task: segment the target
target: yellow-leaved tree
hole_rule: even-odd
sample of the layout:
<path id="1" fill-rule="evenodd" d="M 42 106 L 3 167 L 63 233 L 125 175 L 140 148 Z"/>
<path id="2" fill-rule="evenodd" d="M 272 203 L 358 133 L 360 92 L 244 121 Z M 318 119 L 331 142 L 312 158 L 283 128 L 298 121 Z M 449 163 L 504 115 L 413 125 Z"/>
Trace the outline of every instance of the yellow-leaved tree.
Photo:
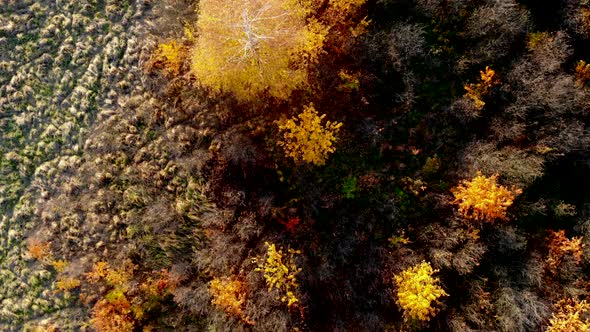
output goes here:
<path id="1" fill-rule="evenodd" d="M 590 321 L 586 318 L 580 317 L 590 311 L 590 304 L 584 300 L 579 302 L 572 299 L 566 299 L 558 302 L 555 306 L 557 310 L 552 316 L 549 322 L 547 332 L 586 332 L 590 331 Z"/>
<path id="2" fill-rule="evenodd" d="M 295 256 L 302 252 L 289 248 L 285 253 L 282 248 L 277 249 L 275 245 L 265 242 L 267 249 L 267 253 L 266 258 L 263 262 L 259 262 L 258 266 L 255 270 L 263 273 L 269 291 L 275 288 L 281 293 L 280 300 L 287 303 L 288 307 L 290 307 L 299 301 L 295 293 L 299 286 L 297 282 L 296 276 L 302 269 L 298 268 L 294 261 Z"/>
<path id="3" fill-rule="evenodd" d="M 241 281 L 225 277 L 227 278 L 214 278 L 209 285 L 209 291 L 213 297 L 212 303 L 227 312 L 237 316 L 242 316 L 242 309 L 245 299 L 245 293 L 243 284 Z"/>
<path id="4" fill-rule="evenodd" d="M 328 32 L 327 27 L 310 17 L 313 2 L 304 0 L 201 0 L 199 4 L 199 19 L 197 23 L 198 37 L 192 50 L 191 70 L 201 84 L 217 92 L 222 90 L 232 92 L 241 100 L 253 98 L 266 90 L 272 96 L 283 99 L 287 98 L 293 90 L 307 85 L 308 65 L 315 63 L 322 50 L 323 42 Z"/>
<path id="5" fill-rule="evenodd" d="M 229 277 L 215 278 L 209 283 L 209 291 L 213 298 L 211 303 L 230 314 L 238 317 L 248 324 L 255 324 L 245 314 L 243 311 L 243 307 L 246 299 L 246 291 L 245 284 L 234 276 Z"/>
<path id="6" fill-rule="evenodd" d="M 487 177 L 478 172 L 478 175 L 470 181 L 464 181 L 456 187 L 451 190 L 455 198 L 454 203 L 459 204 L 459 211 L 466 219 L 492 221 L 496 219 L 507 219 L 506 214 L 506 210 L 513 202 L 515 197 L 523 191 L 514 187 L 510 189 L 497 183 L 498 175 Z"/>
<path id="7" fill-rule="evenodd" d="M 284 148 L 286 154 L 297 162 L 301 161 L 318 165 L 324 165 L 329 154 L 335 151 L 333 144 L 336 140 L 336 136 L 343 123 L 327 121 L 323 126 L 321 122 L 325 118 L 325 114 L 320 116 L 312 104 L 304 107 L 304 111 L 295 118 L 284 120 L 279 122 L 279 129 L 283 135 L 282 140 L 277 143 Z"/>
<path id="8" fill-rule="evenodd" d="M 438 309 L 434 305 L 438 298 L 448 295 L 439 284 L 439 279 L 432 276 L 437 270 L 433 269 L 428 262 L 423 261 L 422 263 L 408 268 L 393 277 L 397 286 L 397 303 L 403 310 L 404 320 L 409 321 L 417 320 L 420 321 L 427 321 L 437 313 Z"/>
<path id="9" fill-rule="evenodd" d="M 161 68 L 166 74 L 173 77 L 179 75 L 183 64 L 187 56 L 187 50 L 186 46 L 174 40 L 172 40 L 167 43 L 163 43 L 159 44 L 157 49 L 154 54 L 149 65 L 157 68 Z"/>

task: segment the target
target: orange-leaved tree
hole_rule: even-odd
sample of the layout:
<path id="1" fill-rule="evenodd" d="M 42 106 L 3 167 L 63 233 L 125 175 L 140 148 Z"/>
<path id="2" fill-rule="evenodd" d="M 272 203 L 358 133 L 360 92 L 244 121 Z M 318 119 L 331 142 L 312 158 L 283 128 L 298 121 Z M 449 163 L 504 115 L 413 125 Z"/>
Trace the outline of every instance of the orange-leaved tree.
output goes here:
<path id="1" fill-rule="evenodd" d="M 117 269 L 111 268 L 109 264 L 103 261 L 99 261 L 93 265 L 92 271 L 86 274 L 87 279 L 93 283 L 97 283 L 103 279 L 111 289 L 103 298 L 96 302 L 92 310 L 92 317 L 90 321 L 94 328 L 99 331 L 110 332 L 117 332 L 133 331 L 135 327 L 135 319 L 133 311 L 134 307 L 132 302 L 128 298 L 126 294 L 130 287 L 130 282 L 136 266 L 129 261 L 125 261 L 122 267 Z"/>
<path id="2" fill-rule="evenodd" d="M 342 123 L 328 121 L 324 124 L 321 123 L 326 114 L 320 116 L 312 104 L 304 107 L 304 111 L 295 118 L 279 121 L 278 125 L 283 137 L 283 139 L 277 143 L 284 148 L 286 154 L 297 162 L 301 161 L 318 165 L 324 165 L 329 154 L 336 150 L 333 145 Z"/>
<path id="3" fill-rule="evenodd" d="M 589 81 L 590 81 L 590 64 L 586 63 L 584 60 L 580 60 L 576 65 L 575 71 L 576 73 L 576 77 L 579 84 L 583 86 L 584 85 Z"/>
<path id="4" fill-rule="evenodd" d="M 169 272 L 165 270 L 151 272 L 145 281 L 138 285 L 133 282 L 134 271 L 138 268 L 128 259 L 123 262 L 121 267 L 115 268 L 103 261 L 96 262 L 90 272 L 86 273 L 86 277 L 91 285 L 99 286 L 101 290 L 108 290 L 108 292 L 94 304 L 90 322 L 95 329 L 100 332 L 117 332 L 134 331 L 141 327 L 148 320 L 146 314 L 159 306 L 161 301 L 173 291 L 177 284 L 177 280 L 172 278 Z M 88 299 L 89 293 L 83 296 Z"/>
<path id="5" fill-rule="evenodd" d="M 393 277 L 397 286 L 397 302 L 403 310 L 404 320 L 409 321 L 415 320 L 422 321 L 427 321 L 436 314 L 438 309 L 433 305 L 440 297 L 448 295 L 439 284 L 439 279 L 431 276 L 438 271 L 431 267 L 430 263 L 423 261 L 422 263 L 408 268 Z"/>
<path id="6" fill-rule="evenodd" d="M 485 103 L 482 99 L 489 94 L 492 88 L 500 83 L 495 71 L 486 66 L 485 71 L 480 71 L 480 81 L 477 83 L 468 84 L 463 87 L 466 91 L 465 96 L 473 101 L 474 106 L 477 110 L 481 110 L 485 105 Z"/>
<path id="7" fill-rule="evenodd" d="M 47 242 L 43 242 L 35 238 L 30 238 L 27 243 L 27 250 L 30 256 L 35 259 L 41 261 L 45 261 L 49 258 L 51 260 L 50 248 L 50 244 Z"/>
<path id="8" fill-rule="evenodd" d="M 455 198 L 454 203 L 459 204 L 459 211 L 466 219 L 492 221 L 496 219 L 507 219 L 506 214 L 506 209 L 513 204 L 515 197 L 523 191 L 514 187 L 510 189 L 497 183 L 498 174 L 487 177 L 478 172 L 478 175 L 470 181 L 465 180 L 456 187 L 451 190 Z"/>
<path id="9" fill-rule="evenodd" d="M 246 298 L 246 288 L 244 283 L 236 278 L 236 276 L 215 278 L 209 283 L 209 292 L 213 298 L 211 302 L 213 304 L 227 313 L 239 317 L 246 323 L 251 325 L 255 323 L 247 317 L 244 312 L 243 309 Z"/>
<path id="10" fill-rule="evenodd" d="M 582 242 L 582 237 L 574 237 L 570 239 L 566 238 L 564 229 L 557 232 L 551 231 L 548 238 L 549 242 L 548 246 L 549 248 L 549 254 L 546 261 L 548 267 L 551 272 L 556 273 L 566 253 L 571 254 L 576 264 L 580 264 L 582 261 L 584 244 Z"/>
<path id="11" fill-rule="evenodd" d="M 307 84 L 308 66 L 316 61 L 322 50 L 323 41 L 327 33 L 327 28 L 316 20 L 310 18 L 310 14 L 313 10 L 312 1 L 288 0 L 202 0 L 199 4 L 199 19 L 197 23 L 198 37 L 192 50 L 192 59 L 191 70 L 201 84 L 215 91 L 226 91 L 233 92 L 239 100 L 246 100 L 255 97 L 266 90 L 272 96 L 283 99 L 287 98 L 294 89 L 302 88 Z"/>

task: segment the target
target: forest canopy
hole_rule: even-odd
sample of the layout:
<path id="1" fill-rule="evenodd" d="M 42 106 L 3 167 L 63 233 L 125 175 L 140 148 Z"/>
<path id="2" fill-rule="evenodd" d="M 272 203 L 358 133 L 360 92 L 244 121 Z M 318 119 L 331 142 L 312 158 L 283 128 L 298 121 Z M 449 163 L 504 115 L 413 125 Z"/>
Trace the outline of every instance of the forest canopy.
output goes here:
<path id="1" fill-rule="evenodd" d="M 252 0 L 0 1 L 0 268 L 0 330 L 5 331 L 339 331 L 590 331 L 590 182 L 590 5 L 584 1 L 472 0 Z"/>

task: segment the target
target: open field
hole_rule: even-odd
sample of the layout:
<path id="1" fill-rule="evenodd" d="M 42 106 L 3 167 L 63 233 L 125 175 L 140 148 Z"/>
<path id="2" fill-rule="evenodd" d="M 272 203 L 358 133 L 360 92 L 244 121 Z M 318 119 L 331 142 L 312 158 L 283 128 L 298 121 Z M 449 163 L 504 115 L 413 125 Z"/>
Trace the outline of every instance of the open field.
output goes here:
<path id="1" fill-rule="evenodd" d="M 27 256 L 25 238 L 42 222 L 36 216 L 37 202 L 53 194 L 57 173 L 74 171 L 83 161 L 83 148 L 91 126 L 113 115 L 129 96 L 142 93 L 139 61 L 142 50 L 146 48 L 145 23 L 150 6 L 149 1 L 123 0 L 75 1 L 1 0 L 0 5 L 0 257 L 0 329 L 4 331 L 15 329 L 28 321 L 54 315 L 64 315 L 69 302 L 67 298 L 53 295 L 50 281 L 53 273 Z"/>

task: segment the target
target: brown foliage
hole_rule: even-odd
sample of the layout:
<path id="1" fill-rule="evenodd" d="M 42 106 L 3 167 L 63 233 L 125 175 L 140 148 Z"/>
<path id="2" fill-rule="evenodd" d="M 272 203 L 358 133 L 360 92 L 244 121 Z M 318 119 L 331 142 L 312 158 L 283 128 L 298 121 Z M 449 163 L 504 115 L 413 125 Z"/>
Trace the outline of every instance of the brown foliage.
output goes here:
<path id="1" fill-rule="evenodd" d="M 27 250 L 31 257 L 32 257 L 37 260 L 42 261 L 49 257 L 50 253 L 49 248 L 50 244 L 33 238 L 28 241 L 27 246 Z"/>
<path id="2" fill-rule="evenodd" d="M 151 276 L 145 281 L 139 285 L 139 289 L 144 293 L 149 296 L 156 297 L 161 297 L 175 290 L 177 286 L 177 281 L 173 279 L 170 274 L 167 270 L 163 270 L 152 273 L 156 276 L 155 277 Z"/>

